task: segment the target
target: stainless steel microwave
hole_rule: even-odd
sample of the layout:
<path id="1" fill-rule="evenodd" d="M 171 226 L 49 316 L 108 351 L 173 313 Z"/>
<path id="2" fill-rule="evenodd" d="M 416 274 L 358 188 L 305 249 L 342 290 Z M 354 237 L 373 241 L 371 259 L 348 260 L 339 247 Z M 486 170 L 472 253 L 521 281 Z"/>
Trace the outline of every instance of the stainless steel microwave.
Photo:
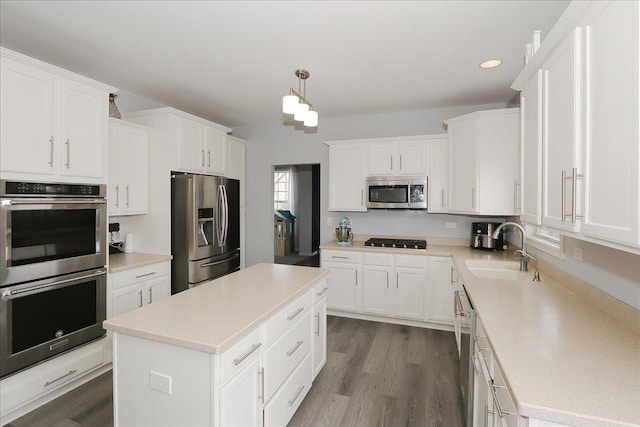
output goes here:
<path id="1" fill-rule="evenodd" d="M 428 189 L 426 176 L 373 176 L 366 179 L 366 207 L 374 209 L 378 208 L 383 209 L 427 209 L 427 195 Z"/>

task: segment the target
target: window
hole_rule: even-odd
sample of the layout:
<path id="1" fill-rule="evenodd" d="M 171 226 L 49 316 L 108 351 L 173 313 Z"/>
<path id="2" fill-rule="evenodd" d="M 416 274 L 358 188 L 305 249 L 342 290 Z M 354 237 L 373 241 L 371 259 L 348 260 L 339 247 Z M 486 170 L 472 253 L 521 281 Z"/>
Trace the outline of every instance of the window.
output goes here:
<path id="1" fill-rule="evenodd" d="M 278 170 L 274 171 L 274 210 L 291 210 L 291 178 L 290 169 Z"/>
<path id="2" fill-rule="evenodd" d="M 524 224 L 528 239 L 527 241 L 529 245 L 544 252 L 561 259 L 564 259 L 562 236 L 556 232 L 543 227 Z"/>

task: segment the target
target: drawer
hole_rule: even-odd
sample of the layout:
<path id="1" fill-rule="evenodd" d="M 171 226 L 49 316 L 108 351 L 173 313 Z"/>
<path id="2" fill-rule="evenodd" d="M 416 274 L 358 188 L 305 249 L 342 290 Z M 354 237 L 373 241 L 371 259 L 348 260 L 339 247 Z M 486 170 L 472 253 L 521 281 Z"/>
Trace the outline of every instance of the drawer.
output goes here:
<path id="1" fill-rule="evenodd" d="M 162 262 L 115 273 L 111 273 L 112 277 L 112 288 L 115 289 L 135 283 L 162 276 L 166 276 L 170 274 L 170 262 Z"/>
<path id="2" fill-rule="evenodd" d="M 397 254 L 399 255 L 395 255 L 395 265 L 399 267 L 412 267 L 425 268 L 428 259 L 426 255 L 403 255 Z"/>
<path id="3" fill-rule="evenodd" d="M 364 253 L 364 263 L 369 265 L 388 266 L 393 266 L 393 254 L 373 253 Z"/>
<path id="4" fill-rule="evenodd" d="M 303 360 L 288 379 L 283 386 L 273 398 L 265 407 L 264 412 L 264 427 L 275 427 L 286 426 L 308 392 L 312 383 L 312 363 L 310 353 Z"/>
<path id="5" fill-rule="evenodd" d="M 494 370 L 493 381 L 494 395 L 494 400 L 497 400 L 499 406 L 502 412 L 502 415 L 507 426 L 518 426 L 518 416 L 515 404 L 512 398 L 501 370 L 497 364 L 497 360 L 494 358 L 493 372 Z M 494 414 L 495 417 L 500 416 L 496 407 Z"/>
<path id="6" fill-rule="evenodd" d="M 79 348 L 2 380 L 0 388 L 0 413 L 6 413 L 12 409 L 60 387 L 80 377 L 84 374 L 104 364 L 104 349 L 105 343 L 100 340 Z"/>
<path id="7" fill-rule="evenodd" d="M 328 280 L 325 278 L 313 287 L 312 292 L 312 304 L 314 305 L 321 300 L 326 299 L 327 295 L 329 289 Z"/>
<path id="8" fill-rule="evenodd" d="M 249 364 L 258 357 L 262 349 L 261 334 L 260 326 L 258 327 L 227 350 L 222 353 L 220 358 L 221 362 L 220 384 L 225 382 L 241 369 Z"/>
<path id="9" fill-rule="evenodd" d="M 312 292 L 309 291 L 268 320 L 265 325 L 265 342 L 268 346 L 283 332 L 311 310 L 312 300 Z"/>
<path id="10" fill-rule="evenodd" d="M 302 318 L 300 318 L 296 324 L 280 337 L 272 346 L 265 350 L 263 358 L 264 374 L 264 383 L 265 401 L 269 400 L 304 357 L 310 353 L 312 324 L 311 323 L 311 313 L 307 311 Z"/>
<path id="11" fill-rule="evenodd" d="M 362 252 L 343 250 L 345 251 L 337 250 L 321 250 L 321 261 L 339 262 L 343 262 L 360 263 L 362 255 Z"/>

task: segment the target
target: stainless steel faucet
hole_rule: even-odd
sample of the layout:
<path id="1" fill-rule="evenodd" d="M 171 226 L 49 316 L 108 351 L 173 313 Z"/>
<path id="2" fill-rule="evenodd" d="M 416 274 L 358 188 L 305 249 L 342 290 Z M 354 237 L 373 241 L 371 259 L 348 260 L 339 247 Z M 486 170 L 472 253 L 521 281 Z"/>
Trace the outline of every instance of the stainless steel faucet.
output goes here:
<path id="1" fill-rule="evenodd" d="M 520 271 L 524 272 L 528 271 L 528 264 L 529 260 L 535 260 L 535 258 L 528 254 L 526 248 L 526 233 L 524 228 L 520 224 L 513 222 L 504 222 L 497 227 L 493 233 L 492 238 L 497 239 L 501 229 L 507 226 L 511 226 L 519 230 L 521 237 L 521 249 L 514 252 L 514 254 L 520 254 Z"/>

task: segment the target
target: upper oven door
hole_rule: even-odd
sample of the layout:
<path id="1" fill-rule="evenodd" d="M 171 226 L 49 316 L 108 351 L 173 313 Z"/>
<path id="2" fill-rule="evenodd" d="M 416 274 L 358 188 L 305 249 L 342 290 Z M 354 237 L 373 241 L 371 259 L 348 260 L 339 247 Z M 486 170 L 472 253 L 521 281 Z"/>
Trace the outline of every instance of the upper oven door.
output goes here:
<path id="1" fill-rule="evenodd" d="M 407 180 L 400 180 L 388 177 L 367 177 L 367 208 L 409 208 L 409 194 L 410 182 Z"/>
<path id="2" fill-rule="evenodd" d="M 106 262 L 106 201 L 102 199 L 56 199 L 2 198 L 0 202 L 0 223 L 2 232 L 0 236 L 0 286 L 3 286 L 105 266 Z"/>

